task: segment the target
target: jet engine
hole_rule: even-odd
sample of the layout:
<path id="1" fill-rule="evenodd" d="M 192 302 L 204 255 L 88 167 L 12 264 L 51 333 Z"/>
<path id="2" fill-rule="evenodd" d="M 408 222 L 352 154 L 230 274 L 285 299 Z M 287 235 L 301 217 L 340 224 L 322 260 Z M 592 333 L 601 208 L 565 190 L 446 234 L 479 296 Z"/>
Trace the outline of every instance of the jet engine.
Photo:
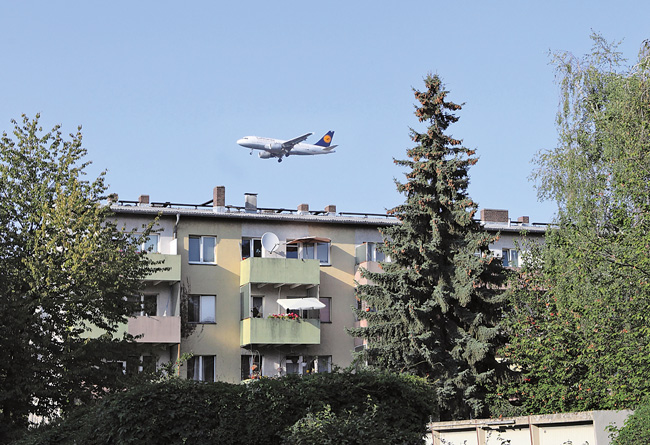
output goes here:
<path id="1" fill-rule="evenodd" d="M 259 155 L 260 158 L 264 159 L 268 159 L 272 157 L 272 155 L 270 153 L 266 152 L 260 152 Z"/>
<path id="2" fill-rule="evenodd" d="M 266 145 L 266 147 L 267 149 L 274 152 L 278 152 L 282 150 L 282 148 L 283 148 L 281 143 L 270 143 Z"/>

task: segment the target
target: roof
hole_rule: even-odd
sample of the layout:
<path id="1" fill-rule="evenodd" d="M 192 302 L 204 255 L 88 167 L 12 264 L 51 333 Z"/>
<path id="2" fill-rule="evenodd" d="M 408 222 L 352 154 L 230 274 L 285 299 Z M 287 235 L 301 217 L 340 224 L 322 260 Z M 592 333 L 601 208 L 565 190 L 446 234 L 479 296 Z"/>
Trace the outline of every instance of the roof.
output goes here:
<path id="1" fill-rule="evenodd" d="M 179 215 L 200 218 L 231 219 L 236 220 L 288 222 L 305 222 L 329 224 L 364 225 L 378 227 L 392 226 L 401 223 L 394 216 L 381 214 L 342 212 L 336 214 L 319 211 L 305 212 L 299 212 L 287 209 L 265 209 L 259 208 L 255 211 L 245 211 L 243 207 L 225 206 L 222 211 L 217 211 L 214 207 L 203 204 L 184 207 L 174 207 L 168 203 L 165 205 L 111 204 L 111 208 L 115 213 L 122 214 L 157 216 L 174 216 Z M 541 223 L 524 224 L 517 222 L 502 222 L 476 221 L 485 229 L 490 232 L 506 232 L 519 233 L 524 232 L 543 235 L 551 224 Z"/>
<path id="2" fill-rule="evenodd" d="M 333 214 L 321 214 L 324 212 L 318 212 L 319 214 L 286 213 L 272 212 L 267 209 L 258 209 L 258 212 L 248 212 L 236 210 L 216 211 L 211 207 L 197 208 L 186 208 L 112 204 L 111 209 L 118 214 L 146 215 L 151 216 L 174 216 L 178 215 L 199 218 L 225 219 L 258 221 L 295 222 L 306 222 L 332 224 L 383 226 L 395 225 L 399 223 L 396 218 L 388 216 L 375 216 L 375 214 L 349 214 L 345 213 Z"/>

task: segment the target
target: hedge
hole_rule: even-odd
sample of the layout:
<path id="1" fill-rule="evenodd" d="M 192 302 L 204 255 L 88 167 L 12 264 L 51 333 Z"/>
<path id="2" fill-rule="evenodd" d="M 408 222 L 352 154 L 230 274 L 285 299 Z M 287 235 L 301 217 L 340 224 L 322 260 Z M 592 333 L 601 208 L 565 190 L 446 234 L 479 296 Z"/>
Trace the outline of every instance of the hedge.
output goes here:
<path id="1" fill-rule="evenodd" d="M 206 383 L 175 379 L 159 383 L 145 384 L 126 392 L 109 396 L 89 406 L 80 407 L 58 421 L 33 431 L 23 439 L 22 444 L 77 443 L 110 444 L 152 443 L 183 443 L 188 442 L 242 444 L 258 443 L 263 444 L 307 444 L 318 436 L 318 443 L 422 444 L 426 424 L 435 413 L 436 406 L 433 389 L 425 380 L 408 375 L 366 371 L 354 373 L 346 372 L 254 380 L 247 384 Z"/>

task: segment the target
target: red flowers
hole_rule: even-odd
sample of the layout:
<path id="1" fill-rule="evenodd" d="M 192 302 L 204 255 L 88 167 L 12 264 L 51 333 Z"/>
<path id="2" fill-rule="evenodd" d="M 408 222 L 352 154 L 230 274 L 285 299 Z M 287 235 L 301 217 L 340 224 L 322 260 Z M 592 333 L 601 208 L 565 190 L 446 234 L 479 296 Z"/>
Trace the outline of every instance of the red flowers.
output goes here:
<path id="1" fill-rule="evenodd" d="M 290 313 L 286 314 L 270 314 L 268 318 L 278 319 L 289 320 L 293 320 L 298 321 L 300 318 L 298 314 L 294 313 Z"/>

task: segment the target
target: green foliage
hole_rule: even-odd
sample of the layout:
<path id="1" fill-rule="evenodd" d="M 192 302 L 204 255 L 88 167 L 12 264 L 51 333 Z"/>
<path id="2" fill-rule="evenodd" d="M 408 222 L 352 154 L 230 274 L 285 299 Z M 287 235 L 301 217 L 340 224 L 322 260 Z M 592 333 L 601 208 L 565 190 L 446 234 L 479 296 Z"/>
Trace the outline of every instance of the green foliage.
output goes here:
<path id="1" fill-rule="evenodd" d="M 626 420 L 624 426 L 615 432 L 613 441 L 610 443 L 613 445 L 647 445 L 650 441 L 650 405 L 646 403 L 640 407 L 631 415 Z"/>
<path id="2" fill-rule="evenodd" d="M 533 253 L 513 288 L 513 309 L 506 323 L 511 339 L 501 354 L 521 370 L 520 380 L 501 387 L 502 394 L 521 403 L 527 412 L 539 413 L 599 409 L 619 409 L 633 406 L 650 394 L 650 330 L 650 181 L 650 119 L 650 61 L 647 43 L 643 47 L 639 62 L 629 70 L 619 71 L 621 60 L 615 45 L 608 44 L 599 36 L 594 36 L 594 52 L 580 60 L 564 52 L 556 57 L 562 95 L 558 123 L 560 135 L 558 148 L 538 154 L 540 196 L 555 199 L 559 205 L 558 227 L 547 233 L 546 245 Z"/>
<path id="3" fill-rule="evenodd" d="M 467 196 L 468 169 L 477 162 L 473 151 L 462 146 L 462 142 L 444 133 L 458 118 L 453 114 L 462 107 L 447 100 L 447 94 L 438 75 L 425 78 L 426 91 L 414 91 L 419 104 L 415 113 L 419 120 L 429 125 L 424 133 L 411 129 L 411 137 L 417 146 L 407 151 L 408 160 L 395 160 L 396 164 L 408 168 L 405 183 L 397 182 L 397 189 L 406 196 L 405 202 L 390 211 L 402 223 L 384 230 L 385 250 L 392 262 L 382 263 L 383 273 L 362 272 L 362 276 L 370 280 L 371 284 L 358 286 L 358 297 L 372 309 L 366 312 L 357 311 L 357 317 L 367 320 L 368 326 L 350 330 L 351 334 L 369 340 L 362 359 L 372 366 L 399 372 L 407 372 L 432 379 L 436 383 L 442 418 L 464 418 L 486 414 L 484 399 L 488 386 L 500 375 L 501 368 L 495 357 L 496 349 L 503 341 L 498 325 L 503 301 L 502 286 L 506 278 L 501 263 L 492 256 L 488 247 L 493 240 L 473 219 L 478 205 Z"/>
<path id="4" fill-rule="evenodd" d="M 146 384 L 125 392 L 104 398 L 89 409 L 78 410 L 52 425 L 39 428 L 25 438 L 22 444 L 69 443 L 123 444 L 136 443 L 218 443 L 239 444 L 262 443 L 269 444 L 292 443 L 375 443 L 420 444 L 435 404 L 432 388 L 422 379 L 396 374 L 363 372 L 357 373 L 344 372 L 257 380 L 247 384 L 205 383 L 176 379 L 154 384 Z M 380 432 L 392 441 L 382 442 Z M 343 440 L 342 432 L 349 434 Z M 317 436 L 317 441 L 307 441 Z"/>
<path id="5" fill-rule="evenodd" d="M 81 337 L 85 326 L 95 325 L 111 333 L 136 308 L 123 298 L 138 293 L 142 278 L 153 270 L 153 265 L 145 256 L 137 252 L 135 246 L 143 240 L 118 229 L 111 221 L 111 209 L 101 203 L 106 188 L 103 174 L 91 182 L 84 180 L 86 162 L 80 129 L 66 141 L 57 127 L 45 134 L 38 124 L 38 115 L 33 121 L 24 116 L 20 124 L 14 121 L 13 139 L 4 132 L 0 141 L 0 313 L 4 315 L 0 328 L 0 347 L 4 358 L 0 363 L 0 442 L 15 431 L 26 427 L 28 413 L 49 417 L 73 404 L 88 401 L 99 393 L 123 387 L 123 374 L 105 365 L 105 360 L 124 359 L 133 345 L 129 342 L 102 338 L 92 340 Z"/>

